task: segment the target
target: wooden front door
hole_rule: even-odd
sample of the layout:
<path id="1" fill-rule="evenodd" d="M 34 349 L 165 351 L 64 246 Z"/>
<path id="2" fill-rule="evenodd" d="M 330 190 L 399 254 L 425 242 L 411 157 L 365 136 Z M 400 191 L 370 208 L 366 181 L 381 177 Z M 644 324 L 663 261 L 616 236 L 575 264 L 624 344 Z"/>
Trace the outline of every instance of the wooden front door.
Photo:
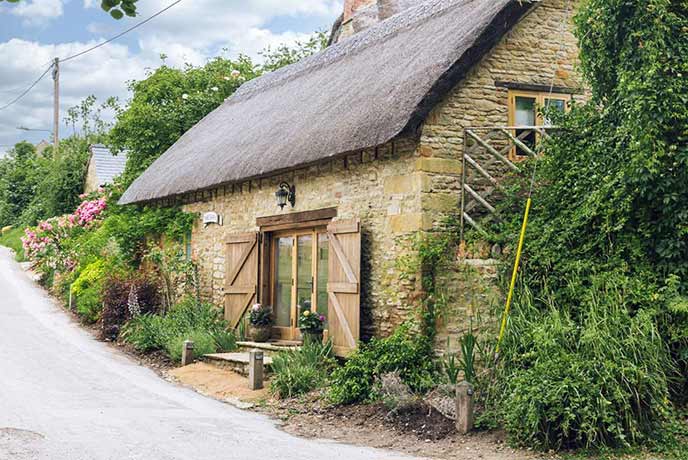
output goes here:
<path id="1" fill-rule="evenodd" d="M 329 311 L 328 320 L 328 332 L 332 340 L 334 352 L 339 356 L 345 356 L 352 352 L 357 346 L 360 338 L 360 291 L 361 241 L 360 224 L 359 219 L 334 221 L 327 226 L 327 235 L 329 246 L 328 281 L 326 290 L 327 294 Z"/>
<path id="2" fill-rule="evenodd" d="M 259 253 L 257 233 L 243 233 L 229 236 L 226 242 L 226 273 L 224 293 L 225 297 L 225 318 L 229 323 L 231 328 L 237 327 L 248 307 L 255 303 L 257 298 L 258 272 L 258 257 Z"/>
<path id="3" fill-rule="evenodd" d="M 271 296 L 275 319 L 273 337 L 287 340 L 301 340 L 298 328 L 298 317 L 306 309 L 328 317 L 328 303 L 327 284 L 328 280 L 329 238 L 326 228 L 319 227 L 287 231 L 273 232 L 272 237 L 271 270 Z"/>

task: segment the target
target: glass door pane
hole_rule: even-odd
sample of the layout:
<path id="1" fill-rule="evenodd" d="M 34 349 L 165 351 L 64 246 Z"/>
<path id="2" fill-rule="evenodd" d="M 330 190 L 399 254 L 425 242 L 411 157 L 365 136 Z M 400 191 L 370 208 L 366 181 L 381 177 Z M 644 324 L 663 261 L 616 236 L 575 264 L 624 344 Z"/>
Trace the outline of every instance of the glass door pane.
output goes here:
<path id="1" fill-rule="evenodd" d="M 275 266 L 275 305 L 273 306 L 275 311 L 275 325 L 279 327 L 291 327 L 291 308 L 292 286 L 292 261 L 293 237 L 288 237 L 280 237 L 276 239 Z"/>
<path id="2" fill-rule="evenodd" d="M 516 126 L 536 126 L 536 105 L 537 101 L 535 97 L 515 96 L 514 105 L 514 121 Z M 524 130 L 516 129 L 515 134 L 522 142 L 532 149 L 535 145 L 536 139 L 536 133 L 532 130 Z M 523 157 L 527 156 L 527 152 L 517 146 L 515 150 L 516 157 Z"/>
<path id="3" fill-rule="evenodd" d="M 515 126 L 535 126 L 536 110 L 536 98 L 532 97 L 515 96 Z"/>
<path id="4" fill-rule="evenodd" d="M 327 319 L 328 309 L 328 297 L 327 293 L 328 271 L 329 247 L 329 242 L 327 233 L 318 233 L 317 264 L 317 283 L 316 304 L 318 313 L 326 317 Z"/>
<path id="5" fill-rule="evenodd" d="M 297 238 L 297 315 L 304 310 L 311 310 L 312 306 L 313 282 L 313 237 L 311 233 L 307 235 L 299 235 Z"/>

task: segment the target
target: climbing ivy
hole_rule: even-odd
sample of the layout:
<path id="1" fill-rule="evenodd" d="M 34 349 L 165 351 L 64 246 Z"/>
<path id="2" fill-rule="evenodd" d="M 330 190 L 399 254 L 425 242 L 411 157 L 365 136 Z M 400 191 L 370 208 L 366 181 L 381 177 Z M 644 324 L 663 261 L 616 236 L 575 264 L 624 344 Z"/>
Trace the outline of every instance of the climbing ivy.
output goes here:
<path id="1" fill-rule="evenodd" d="M 668 408 L 662 403 L 668 394 L 677 405 L 688 400 L 688 312 L 686 298 L 688 287 L 688 151 L 688 3 L 682 0 L 585 0 L 574 19 L 581 52 L 581 68 L 592 90 L 591 99 L 555 121 L 561 128 L 545 145 L 545 156 L 538 162 L 536 182 L 514 317 L 508 332 L 501 375 L 511 383 L 503 388 L 500 405 L 519 432 L 514 434 L 518 442 L 542 447 L 622 445 L 642 442 L 664 423 Z M 492 228 L 506 241 L 515 241 L 520 227 L 523 201 L 517 200 L 502 204 L 503 220 Z M 571 405 L 560 405 L 563 395 L 572 395 L 578 409 L 572 417 Z M 599 397 L 617 408 L 611 412 L 599 405 Z M 620 358 L 625 367 L 616 366 Z"/>

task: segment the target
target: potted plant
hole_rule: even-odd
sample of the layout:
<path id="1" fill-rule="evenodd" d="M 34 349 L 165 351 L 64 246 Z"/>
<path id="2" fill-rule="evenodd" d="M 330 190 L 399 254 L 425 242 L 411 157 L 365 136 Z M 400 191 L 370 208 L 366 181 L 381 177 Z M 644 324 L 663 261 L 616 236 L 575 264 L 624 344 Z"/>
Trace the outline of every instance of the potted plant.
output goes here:
<path id="1" fill-rule="evenodd" d="M 272 307 L 259 304 L 255 304 L 251 309 L 249 315 L 249 335 L 254 342 L 267 342 L 271 336 L 272 322 L 273 322 Z"/>
<path id="2" fill-rule="evenodd" d="M 323 339 L 323 332 L 325 320 L 324 316 L 312 311 L 308 308 L 304 308 L 299 317 L 299 328 L 305 341 L 309 341 L 318 343 L 322 343 Z"/>

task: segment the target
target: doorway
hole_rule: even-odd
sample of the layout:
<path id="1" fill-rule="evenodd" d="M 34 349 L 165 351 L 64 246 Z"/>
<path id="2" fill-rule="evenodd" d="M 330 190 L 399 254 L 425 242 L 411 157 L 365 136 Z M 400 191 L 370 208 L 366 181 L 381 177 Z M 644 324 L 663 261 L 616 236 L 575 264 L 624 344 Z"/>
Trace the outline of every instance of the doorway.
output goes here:
<path id="1" fill-rule="evenodd" d="M 285 340 L 301 340 L 298 326 L 298 319 L 302 311 L 309 310 L 327 318 L 328 310 L 328 296 L 327 292 L 329 249 L 329 241 L 326 226 L 304 229 L 273 232 L 271 236 L 270 273 L 270 297 L 274 312 L 273 338 Z"/>

